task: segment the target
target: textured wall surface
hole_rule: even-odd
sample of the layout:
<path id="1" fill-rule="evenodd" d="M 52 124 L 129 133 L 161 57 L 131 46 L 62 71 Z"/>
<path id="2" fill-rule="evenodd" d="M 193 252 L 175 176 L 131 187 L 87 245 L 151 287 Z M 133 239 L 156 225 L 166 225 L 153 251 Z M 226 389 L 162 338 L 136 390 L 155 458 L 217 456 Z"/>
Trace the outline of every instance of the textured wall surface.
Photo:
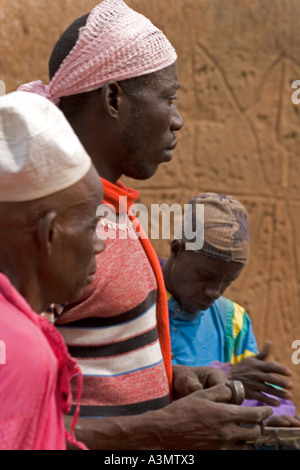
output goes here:
<path id="1" fill-rule="evenodd" d="M 149 206 L 153 203 L 185 203 L 196 193 L 213 191 L 233 194 L 245 204 L 251 214 L 251 253 L 250 262 L 240 277 L 226 294 L 246 307 L 253 320 L 254 328 L 260 348 L 267 338 L 275 342 L 272 358 L 291 367 L 294 373 L 294 400 L 300 410 L 300 366 L 292 363 L 292 342 L 300 338 L 300 157 L 300 106 L 291 102 L 291 83 L 300 78 L 300 2 L 296 0 L 138 0 L 128 0 L 128 4 L 150 18 L 158 27 L 162 28 L 177 50 L 180 85 L 178 108 L 185 120 L 184 128 L 178 135 L 179 143 L 171 163 L 162 165 L 155 176 L 146 182 L 123 181 L 140 190 L 140 202 Z M 57 38 L 73 19 L 87 12 L 96 4 L 93 0 L 0 0 L 0 79 L 6 82 L 7 91 L 13 91 L 19 84 L 35 79 L 47 80 L 47 58 Z M 159 256 L 168 256 L 169 240 L 152 240 Z"/>

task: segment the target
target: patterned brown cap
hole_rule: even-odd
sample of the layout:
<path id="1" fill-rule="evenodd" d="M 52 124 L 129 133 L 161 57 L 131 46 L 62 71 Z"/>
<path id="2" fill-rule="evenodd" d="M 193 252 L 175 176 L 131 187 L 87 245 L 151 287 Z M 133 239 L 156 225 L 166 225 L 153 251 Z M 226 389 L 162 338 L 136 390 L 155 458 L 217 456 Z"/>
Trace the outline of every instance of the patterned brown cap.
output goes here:
<path id="1" fill-rule="evenodd" d="M 201 203 L 204 207 L 204 240 L 203 247 L 197 252 L 216 258 L 228 261 L 235 261 L 243 263 L 247 263 L 249 255 L 249 215 L 246 209 L 237 199 L 232 196 L 213 193 L 205 193 L 193 197 L 189 202 L 192 207 L 192 223 L 194 232 L 198 226 L 203 231 L 203 222 L 199 224 L 196 219 L 197 215 L 196 206 Z M 184 242 L 191 241 L 186 239 L 183 231 L 183 237 Z"/>

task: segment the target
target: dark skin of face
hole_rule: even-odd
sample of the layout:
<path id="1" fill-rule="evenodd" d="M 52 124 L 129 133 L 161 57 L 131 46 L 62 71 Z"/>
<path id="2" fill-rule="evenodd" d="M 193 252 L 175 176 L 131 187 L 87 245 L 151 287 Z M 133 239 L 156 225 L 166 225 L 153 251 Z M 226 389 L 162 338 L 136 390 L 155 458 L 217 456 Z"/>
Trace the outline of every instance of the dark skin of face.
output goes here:
<path id="1" fill-rule="evenodd" d="M 91 93 L 90 98 L 80 117 L 70 122 L 86 150 L 91 157 L 96 168 L 101 176 L 114 184 L 123 175 L 137 179 L 146 179 L 151 177 L 156 171 L 160 164 L 171 160 L 173 150 L 176 146 L 177 142 L 175 134 L 183 125 L 183 121 L 175 106 L 176 94 L 179 87 L 177 75 L 177 66 L 174 64 L 160 71 L 151 74 L 146 84 L 138 87 L 133 91 L 114 81 L 107 82 L 102 89 Z"/>
<path id="2" fill-rule="evenodd" d="M 101 253 L 105 247 L 105 243 L 96 236 L 96 227 L 98 220 L 96 214 L 97 206 L 102 203 L 103 193 L 102 186 L 95 169 L 91 168 L 87 175 L 71 187 L 45 198 L 34 201 L 0 204 L 0 244 L 7 249 L 0 251 L 0 271 L 6 275 L 35 311 L 39 313 L 47 309 L 51 303 L 66 303 L 78 299 L 87 283 L 92 282 L 92 276 L 96 268 L 95 254 Z"/>
<path id="3" fill-rule="evenodd" d="M 240 274 L 244 266 L 243 264 L 233 261 L 225 261 L 218 259 L 185 249 L 185 244 L 179 240 L 174 240 L 172 243 L 171 253 L 170 257 L 163 267 L 164 276 L 167 289 L 181 304 L 186 311 L 193 313 L 206 309 L 223 294 L 226 289 Z"/>

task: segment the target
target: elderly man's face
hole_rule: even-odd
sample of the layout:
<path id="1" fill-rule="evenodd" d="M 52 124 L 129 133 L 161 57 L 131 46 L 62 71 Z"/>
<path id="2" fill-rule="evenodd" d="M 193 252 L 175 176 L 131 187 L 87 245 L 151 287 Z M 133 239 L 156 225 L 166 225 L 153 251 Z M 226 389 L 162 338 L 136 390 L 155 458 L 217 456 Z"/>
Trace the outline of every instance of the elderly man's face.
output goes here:
<path id="1" fill-rule="evenodd" d="M 231 261 L 224 261 L 191 251 L 184 250 L 177 255 L 173 261 L 171 279 L 174 297 L 178 300 L 186 311 L 193 313 L 205 310 L 212 305 L 214 301 L 218 299 L 235 279 L 239 276 L 244 266 L 242 263 Z"/>
<path id="2" fill-rule="evenodd" d="M 123 136 L 123 154 L 121 160 L 121 172 L 127 176 L 137 179 L 146 179 L 151 177 L 156 171 L 159 164 L 170 161 L 172 157 L 172 151 L 175 147 L 177 143 L 175 132 L 181 129 L 183 125 L 183 121 L 175 106 L 176 94 L 179 87 L 177 75 L 177 66 L 174 64 L 158 72 L 152 74 L 153 79 L 150 84 L 142 89 L 137 90 L 136 94 L 130 97 L 131 101 L 131 105 L 130 114 L 124 127 Z"/>
<path id="3" fill-rule="evenodd" d="M 50 295 L 55 296 L 55 302 L 69 302 L 77 300 L 82 294 L 84 289 L 87 284 L 92 283 L 96 268 L 96 254 L 101 253 L 105 247 L 105 242 L 97 237 L 96 232 L 96 228 L 98 220 L 96 216 L 97 207 L 102 203 L 103 195 L 102 185 L 98 176 L 94 170 L 91 170 L 84 179 L 72 188 L 72 205 L 60 218 L 56 225 L 58 232 L 58 243 L 54 245 L 52 264 L 54 268 L 52 275 L 54 290 Z"/>

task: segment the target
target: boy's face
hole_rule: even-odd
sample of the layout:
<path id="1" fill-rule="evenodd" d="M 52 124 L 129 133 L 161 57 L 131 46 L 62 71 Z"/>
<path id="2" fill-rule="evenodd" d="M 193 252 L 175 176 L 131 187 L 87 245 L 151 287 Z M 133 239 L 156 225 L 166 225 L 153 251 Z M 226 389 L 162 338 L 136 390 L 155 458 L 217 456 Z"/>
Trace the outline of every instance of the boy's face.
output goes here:
<path id="1" fill-rule="evenodd" d="M 175 253 L 171 269 L 171 282 L 174 296 L 180 303 L 185 310 L 192 313 L 205 310 L 209 307 L 223 294 L 226 289 L 240 274 L 245 264 L 233 261 L 225 261 L 217 259 L 198 253 L 188 250 L 184 250 Z"/>

